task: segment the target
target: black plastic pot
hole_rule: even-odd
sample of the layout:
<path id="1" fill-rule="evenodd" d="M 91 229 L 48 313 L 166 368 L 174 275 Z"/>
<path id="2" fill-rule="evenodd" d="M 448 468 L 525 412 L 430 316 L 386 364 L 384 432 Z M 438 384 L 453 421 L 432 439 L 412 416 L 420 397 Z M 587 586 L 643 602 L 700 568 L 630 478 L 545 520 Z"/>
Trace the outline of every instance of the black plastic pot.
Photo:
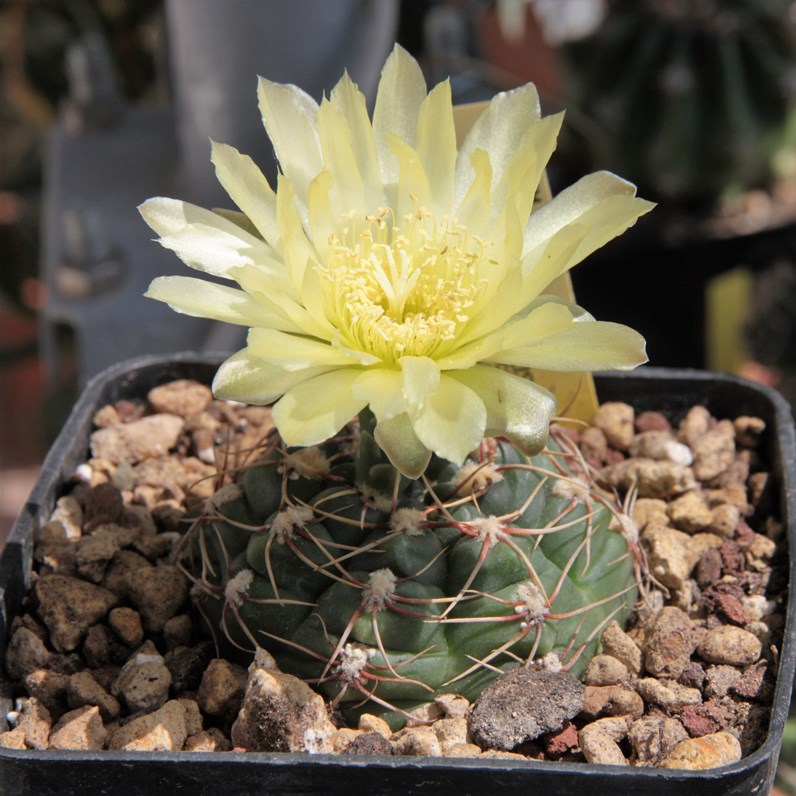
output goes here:
<path id="1" fill-rule="evenodd" d="M 20 794 L 215 794 L 376 794 L 402 793 L 513 794 L 543 793 L 548 796 L 578 793 L 641 795 L 686 794 L 765 794 L 770 790 L 789 707 L 796 659 L 796 617 L 789 599 L 785 633 L 767 741 L 752 754 L 733 765 L 701 772 L 531 761 L 396 757 L 368 757 L 243 753 L 21 751 L 0 748 L 0 794 Z M 184 353 L 170 358 L 144 358 L 123 363 L 100 374 L 89 384 L 45 462 L 39 479 L 0 557 L 0 657 L 4 651 L 7 627 L 19 612 L 30 578 L 34 529 L 49 516 L 68 476 L 85 459 L 93 414 L 101 405 L 124 398 L 143 397 L 152 386 L 177 378 L 193 378 L 209 383 L 220 359 Z M 691 371 L 644 369 L 633 373 L 598 376 L 600 400 L 624 400 L 640 410 L 658 409 L 677 421 L 692 404 L 704 404 L 717 418 L 747 414 L 762 417 L 767 424 L 766 453 L 781 486 L 782 516 L 788 528 L 788 541 L 792 551 L 796 532 L 796 441 L 790 407 L 777 393 L 730 376 Z M 0 704 L 3 716 L 12 708 L 10 684 L 0 675 Z M 796 573 L 791 555 L 790 583 Z"/>

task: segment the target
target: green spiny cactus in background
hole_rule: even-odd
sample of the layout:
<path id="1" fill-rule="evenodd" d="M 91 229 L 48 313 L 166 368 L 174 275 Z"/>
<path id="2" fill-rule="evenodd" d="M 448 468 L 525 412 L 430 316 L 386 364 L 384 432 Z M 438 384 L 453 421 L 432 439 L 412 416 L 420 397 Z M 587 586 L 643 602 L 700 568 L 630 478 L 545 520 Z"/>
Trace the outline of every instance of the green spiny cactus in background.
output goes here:
<path id="1" fill-rule="evenodd" d="M 772 160 L 784 138 L 794 94 L 793 66 L 796 50 L 789 0 L 610 0 L 603 25 L 588 38 L 564 48 L 572 103 L 597 125 L 589 138 L 595 160 L 635 181 L 640 188 L 659 199 L 708 204 L 739 191 L 761 186 L 772 180 Z"/>
<path id="2" fill-rule="evenodd" d="M 561 429 L 553 429 L 547 450 L 530 459 L 506 442 L 488 438 L 462 468 L 435 457 L 421 478 L 413 480 L 397 473 L 373 439 L 373 416 L 365 411 L 360 422 L 321 446 L 287 451 L 273 434 L 264 455 L 244 471 L 236 484 L 222 487 L 188 537 L 193 561 L 189 569 L 200 609 L 220 643 L 251 653 L 260 646 L 273 654 L 283 671 L 298 675 L 343 706 L 366 702 L 368 710 L 407 708 L 446 690 L 473 698 L 502 670 L 517 665 L 560 665 L 577 676 L 596 652 L 601 631 L 612 619 L 625 622 L 637 596 L 636 542 L 614 497 L 591 484 L 587 467 Z"/>

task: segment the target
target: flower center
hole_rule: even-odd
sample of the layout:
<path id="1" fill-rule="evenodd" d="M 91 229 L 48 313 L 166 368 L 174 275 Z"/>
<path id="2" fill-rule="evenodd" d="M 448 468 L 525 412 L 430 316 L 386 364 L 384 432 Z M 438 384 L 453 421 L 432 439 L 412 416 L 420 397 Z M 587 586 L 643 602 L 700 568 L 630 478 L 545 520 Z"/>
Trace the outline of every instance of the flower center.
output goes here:
<path id="1" fill-rule="evenodd" d="M 341 345 L 376 355 L 385 363 L 392 364 L 404 356 L 433 356 L 446 341 L 453 340 L 471 315 L 472 308 L 485 286 L 484 266 L 491 262 L 485 255 L 486 244 L 446 217 L 438 222 L 429 211 L 421 208 L 398 223 L 390 223 L 390 209 L 383 209 L 361 221 L 352 215 L 340 238 L 334 234 L 330 241 L 334 256 L 321 270 L 339 325 Z"/>

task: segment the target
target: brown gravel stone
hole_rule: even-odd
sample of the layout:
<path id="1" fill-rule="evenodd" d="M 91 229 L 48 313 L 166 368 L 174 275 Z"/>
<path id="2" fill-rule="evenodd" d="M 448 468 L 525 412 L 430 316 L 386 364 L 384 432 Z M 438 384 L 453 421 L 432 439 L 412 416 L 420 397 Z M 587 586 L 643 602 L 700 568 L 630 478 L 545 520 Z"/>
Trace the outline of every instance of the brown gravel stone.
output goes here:
<path id="1" fill-rule="evenodd" d="M 392 753 L 396 755 L 417 756 L 442 756 L 442 749 L 439 741 L 432 728 L 419 726 L 402 730 L 392 742 Z"/>
<path id="2" fill-rule="evenodd" d="M 606 402 L 600 406 L 593 420 L 593 425 L 603 431 L 610 445 L 616 449 L 622 451 L 627 451 L 633 440 L 635 432 L 634 427 L 635 412 L 632 406 L 618 402 Z"/>
<path id="3" fill-rule="evenodd" d="M 660 764 L 664 768 L 695 770 L 703 770 L 729 764 L 740 760 L 742 755 L 740 743 L 736 737 L 725 730 L 714 734 L 681 741 L 674 749 Z"/>
<path id="4" fill-rule="evenodd" d="M 183 417 L 199 413 L 208 407 L 212 400 L 212 393 L 209 387 L 193 380 L 181 379 L 161 385 L 150 390 L 147 396 L 148 403 L 157 412 L 171 414 Z"/>
<path id="5" fill-rule="evenodd" d="M 629 763 L 621 749 L 618 743 L 626 737 L 631 725 L 630 717 L 621 716 L 601 719 L 585 726 L 579 733 L 579 744 L 584 756 L 589 763 L 595 764 L 628 765 Z"/>
<path id="6" fill-rule="evenodd" d="M 125 424 L 97 430 L 91 436 L 90 444 L 92 456 L 118 464 L 125 461 L 134 464 L 146 458 L 160 456 L 176 445 L 184 426 L 184 420 L 176 415 L 166 414 L 155 414 Z"/>
<path id="7" fill-rule="evenodd" d="M 50 522 L 59 522 L 63 528 L 65 536 L 67 540 L 74 541 L 82 537 L 83 510 L 79 502 L 72 495 L 67 495 L 58 499 L 56 506 L 49 519 Z"/>
<path id="8" fill-rule="evenodd" d="M 393 748 L 389 741 L 380 734 L 373 732 L 368 733 L 362 733 L 350 741 L 342 751 L 343 754 L 350 755 L 389 755 L 393 753 Z"/>
<path id="9" fill-rule="evenodd" d="M 635 459 L 628 459 L 622 462 L 605 468 L 601 473 L 608 483 L 624 494 L 633 487 L 637 488 L 639 497 L 648 498 L 669 499 L 695 488 L 697 485 L 691 468 L 669 460 Z"/>
<path id="10" fill-rule="evenodd" d="M 86 706 L 94 706 L 98 707 L 103 720 L 107 722 L 115 718 L 120 714 L 121 708 L 119 702 L 101 686 L 97 682 L 89 671 L 73 673 L 68 679 L 67 686 L 67 698 L 69 707 L 75 709 Z"/>
<path id="11" fill-rule="evenodd" d="M 198 703 L 203 711 L 211 716 L 233 718 L 239 709 L 246 689 L 247 671 L 242 667 L 222 659 L 216 659 L 210 661 L 203 675 L 196 697 Z"/>
<path id="12" fill-rule="evenodd" d="M 671 431 L 671 426 L 666 416 L 659 412 L 650 410 L 639 413 L 636 417 L 635 422 L 636 432 L 641 433 L 649 431 Z"/>
<path id="13" fill-rule="evenodd" d="M 233 747 L 231 742 L 223 733 L 219 728 L 211 727 L 187 738 L 183 748 L 184 751 L 202 752 L 222 752 L 231 751 Z"/>
<path id="14" fill-rule="evenodd" d="M 734 666 L 724 665 L 708 666 L 706 669 L 706 680 L 704 688 L 704 695 L 706 699 L 719 699 L 725 697 L 729 692 L 732 687 L 739 683 L 742 675 L 740 670 Z"/>
<path id="15" fill-rule="evenodd" d="M 766 423 L 760 418 L 748 416 L 740 416 L 734 419 L 733 424 L 736 442 L 740 446 L 753 449 L 758 447 L 763 434 L 766 428 Z"/>
<path id="16" fill-rule="evenodd" d="M 670 753 L 679 742 L 686 739 L 688 735 L 681 723 L 677 719 L 660 716 L 652 716 L 636 719 L 627 734 L 632 747 L 636 764 L 648 766 L 657 765 L 661 759 Z"/>
<path id="17" fill-rule="evenodd" d="M 662 609 L 647 630 L 644 662 L 646 670 L 651 674 L 656 676 L 676 679 L 688 663 L 697 643 L 689 617 L 682 611 L 677 608 L 669 606 Z"/>
<path id="18" fill-rule="evenodd" d="M 578 680 L 564 672 L 552 672 L 522 668 L 514 668 L 499 677 L 483 691 L 472 707 L 468 719 L 469 734 L 473 741 L 483 748 L 510 750 L 522 743 L 561 728 L 566 720 L 573 718 L 583 707 L 584 688 Z"/>
<path id="19" fill-rule="evenodd" d="M 144 640 L 144 632 L 140 615 L 137 611 L 128 607 L 118 607 L 111 610 L 108 616 L 108 624 L 110 628 L 122 642 L 129 647 L 135 648 L 141 645 Z"/>
<path id="20" fill-rule="evenodd" d="M 691 445 L 694 455 L 693 469 L 695 477 L 702 482 L 708 482 L 730 468 L 735 460 L 735 453 L 734 432 L 731 427 L 720 426 L 703 434 Z"/>
<path id="21" fill-rule="evenodd" d="M 671 432 L 665 431 L 649 431 L 637 434 L 629 450 L 629 454 L 634 457 L 658 460 L 667 460 L 686 466 L 692 465 L 693 455 L 688 447 L 675 439 Z"/>
<path id="22" fill-rule="evenodd" d="M 87 493 L 84 506 L 84 530 L 92 531 L 101 524 L 110 523 L 116 523 L 121 517 L 124 511 L 124 503 L 120 491 L 110 483 L 103 483 L 91 488 Z"/>
<path id="23" fill-rule="evenodd" d="M 709 527 L 710 531 L 726 538 L 732 538 L 735 534 L 738 525 L 741 518 L 740 511 L 738 507 L 729 503 L 724 503 L 714 506 L 711 510 L 711 521 Z"/>
<path id="24" fill-rule="evenodd" d="M 714 701 L 710 701 L 699 705 L 687 705 L 680 714 L 680 720 L 690 737 L 699 737 L 711 734 L 727 728 L 728 724 L 728 718 L 727 713 L 720 704 Z"/>
<path id="25" fill-rule="evenodd" d="M 46 669 L 36 669 L 26 674 L 22 681 L 26 692 L 30 697 L 35 698 L 48 710 L 55 721 L 68 709 L 66 698 L 66 691 L 68 679 L 68 675 Z"/>
<path id="26" fill-rule="evenodd" d="M 52 718 L 46 707 L 35 698 L 23 698 L 16 701 L 16 709 L 15 729 L 23 734 L 26 748 L 43 750 L 47 748 L 51 728 Z"/>
<path id="27" fill-rule="evenodd" d="M 143 556 L 132 550 L 121 550 L 116 553 L 106 569 L 101 585 L 121 598 L 126 598 L 128 591 L 128 574 L 143 568 L 151 568 L 152 564 Z"/>
<path id="28" fill-rule="evenodd" d="M 293 752 L 322 751 L 328 748 L 336 729 L 327 716 L 325 705 L 321 697 L 306 684 L 297 678 L 283 673 L 273 668 L 273 660 L 259 652 L 249 670 L 249 677 L 242 707 L 232 727 L 231 738 L 234 746 L 251 751 L 278 751 Z"/>
<path id="29" fill-rule="evenodd" d="M 562 729 L 545 737 L 543 743 L 546 754 L 553 759 L 558 759 L 578 747 L 579 741 L 579 731 L 576 725 L 571 722 L 567 722 Z"/>
<path id="30" fill-rule="evenodd" d="M 465 717 L 459 717 L 457 718 L 443 718 L 436 721 L 432 726 L 432 728 L 437 737 L 444 754 L 450 747 L 460 744 L 464 744 L 469 741 L 468 732 L 467 721 Z"/>
<path id="31" fill-rule="evenodd" d="M 117 596 L 102 587 L 74 578 L 61 575 L 50 575 L 39 579 L 34 586 L 34 592 L 38 605 L 38 612 L 49 631 L 52 644 L 56 651 L 67 652 L 74 650 L 86 634 L 90 626 L 104 618 L 108 612 L 118 601 Z"/>
<path id="32" fill-rule="evenodd" d="M 652 678 L 643 678 L 637 682 L 638 693 L 646 703 L 656 705 L 668 712 L 677 712 L 683 709 L 687 704 L 700 704 L 703 696 L 699 690 L 681 685 L 673 680 L 665 681 Z"/>
<path id="33" fill-rule="evenodd" d="M 632 638 L 623 630 L 616 621 L 612 621 L 606 627 L 601 636 L 603 651 L 620 661 L 628 669 L 629 673 L 636 676 L 640 674 L 642 665 L 642 651 Z"/>
<path id="34" fill-rule="evenodd" d="M 637 526 L 642 530 L 649 524 L 654 524 L 666 526 L 668 523 L 668 516 L 666 512 L 667 504 L 665 500 L 650 498 L 640 498 L 636 500 L 633 508 L 632 517 Z"/>
<path id="35" fill-rule="evenodd" d="M 11 679 L 19 680 L 31 672 L 47 667 L 52 655 L 42 640 L 33 631 L 26 627 L 20 625 L 12 634 L 6 651 L 5 662 L 6 672 Z"/>
<path id="36" fill-rule="evenodd" d="M 127 572 L 127 589 L 130 599 L 141 614 L 144 629 L 153 632 L 161 632 L 167 621 L 177 614 L 184 604 L 188 596 L 188 580 L 178 567 L 171 565 L 158 565 L 160 566 Z"/>
<path id="37" fill-rule="evenodd" d="M 713 518 L 713 514 L 707 504 L 703 494 L 697 490 L 693 490 L 673 500 L 667 507 L 667 513 L 673 526 L 687 533 L 696 533 L 709 527 Z"/>
<path id="38" fill-rule="evenodd" d="M 711 663 L 741 666 L 757 662 L 761 654 L 761 644 L 759 639 L 747 631 L 737 627 L 726 625 L 711 629 L 697 647 L 698 651 L 703 659 Z"/>
<path id="39" fill-rule="evenodd" d="M 690 446 L 694 444 L 711 426 L 712 419 L 708 410 L 703 406 L 695 406 L 690 408 L 686 415 L 680 423 L 678 433 L 681 440 Z"/>
<path id="40" fill-rule="evenodd" d="M 623 683 L 629 679 L 629 673 L 627 667 L 616 658 L 610 655 L 601 654 L 594 657 L 589 663 L 583 677 L 583 681 L 585 685 L 599 686 L 616 685 Z"/>
<path id="41" fill-rule="evenodd" d="M 51 730 L 49 748 L 63 750 L 96 750 L 103 749 L 108 738 L 108 734 L 101 717 L 99 708 L 95 706 L 85 706 L 64 714 Z"/>
<path id="42" fill-rule="evenodd" d="M 697 584 L 703 588 L 712 584 L 720 579 L 722 570 L 722 558 L 717 548 L 708 548 L 702 555 L 697 565 L 695 572 L 695 579 Z"/>
<path id="43" fill-rule="evenodd" d="M 25 734 L 23 730 L 16 728 L 11 730 L 0 733 L 0 747 L 11 749 L 23 750 L 28 748 L 25 742 Z"/>
<path id="44" fill-rule="evenodd" d="M 635 717 L 641 716 L 644 711 L 644 704 L 640 695 L 634 690 L 616 685 L 610 686 L 587 686 L 584 690 L 584 703 L 580 716 L 587 719 L 595 719 L 606 716 L 629 715 Z"/>
<path id="45" fill-rule="evenodd" d="M 586 461 L 593 467 L 600 468 L 605 464 L 608 449 L 608 445 L 605 434 L 601 429 L 594 427 L 588 427 L 581 433 L 579 447 Z"/>
<path id="46" fill-rule="evenodd" d="M 112 733 L 108 746 L 110 750 L 131 751 L 178 751 L 182 749 L 187 737 L 185 721 L 185 708 L 178 700 L 171 700 L 155 711 L 133 719 L 125 725 L 118 728 Z"/>
<path id="47" fill-rule="evenodd" d="M 173 617 L 166 621 L 163 628 L 164 641 L 169 649 L 173 649 L 180 646 L 190 646 L 193 640 L 193 623 L 190 616 L 186 614 L 181 614 Z"/>
<path id="48" fill-rule="evenodd" d="M 172 680 L 171 675 L 163 659 L 149 640 L 123 667 L 112 688 L 112 694 L 124 702 L 131 713 L 142 711 L 150 712 L 158 709 L 167 701 Z"/>
<path id="49" fill-rule="evenodd" d="M 640 538 L 647 551 L 649 570 L 659 582 L 672 589 L 682 589 L 701 556 L 692 543 L 694 537 L 674 529 L 657 525 L 648 525 Z"/>
<path id="50" fill-rule="evenodd" d="M 387 722 L 382 718 L 372 714 L 365 713 L 360 715 L 358 722 L 358 728 L 364 733 L 371 733 L 375 732 L 388 739 L 392 734 L 392 730 Z"/>

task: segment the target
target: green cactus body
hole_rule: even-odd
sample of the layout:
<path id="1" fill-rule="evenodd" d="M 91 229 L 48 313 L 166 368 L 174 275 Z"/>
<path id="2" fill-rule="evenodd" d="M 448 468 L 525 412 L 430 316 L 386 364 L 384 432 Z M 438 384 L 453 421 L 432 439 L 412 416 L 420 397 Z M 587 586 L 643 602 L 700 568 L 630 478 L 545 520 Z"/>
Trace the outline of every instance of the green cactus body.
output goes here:
<path id="1" fill-rule="evenodd" d="M 588 483 L 588 470 L 564 434 L 553 432 L 547 451 L 530 459 L 505 442 L 487 439 L 463 469 L 434 458 L 423 477 L 413 482 L 397 474 L 382 456 L 364 422 L 355 451 L 350 432 L 318 448 L 280 455 L 278 442 L 232 487 L 225 487 L 212 502 L 212 510 L 194 526 L 191 569 L 198 605 L 218 637 L 250 655 L 258 645 L 273 653 L 281 669 L 299 676 L 339 703 L 361 703 L 367 698 L 368 709 L 408 707 L 444 691 L 474 698 L 504 668 L 538 664 L 542 657 L 579 675 L 598 648 L 600 631 L 613 619 L 625 622 L 637 597 L 637 548 L 615 498 Z"/>

